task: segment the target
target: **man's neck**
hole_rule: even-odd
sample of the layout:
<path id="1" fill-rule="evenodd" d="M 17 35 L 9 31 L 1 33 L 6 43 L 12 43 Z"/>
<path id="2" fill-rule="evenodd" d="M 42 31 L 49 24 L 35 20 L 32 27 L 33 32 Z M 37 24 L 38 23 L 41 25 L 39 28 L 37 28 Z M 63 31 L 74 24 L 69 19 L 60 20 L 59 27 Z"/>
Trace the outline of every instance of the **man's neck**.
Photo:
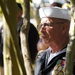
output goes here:
<path id="1" fill-rule="evenodd" d="M 65 47 L 67 46 L 68 42 L 66 41 L 64 42 L 60 43 L 62 42 L 58 43 L 56 43 L 54 42 L 50 43 L 50 48 L 52 49 L 52 53 L 55 53 L 60 51 Z"/>

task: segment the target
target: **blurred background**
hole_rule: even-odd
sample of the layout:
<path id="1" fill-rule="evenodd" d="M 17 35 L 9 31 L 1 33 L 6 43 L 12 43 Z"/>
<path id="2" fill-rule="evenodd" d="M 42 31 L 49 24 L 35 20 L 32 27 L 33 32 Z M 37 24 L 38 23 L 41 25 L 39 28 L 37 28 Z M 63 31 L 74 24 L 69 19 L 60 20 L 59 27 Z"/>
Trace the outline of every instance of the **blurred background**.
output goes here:
<path id="1" fill-rule="evenodd" d="M 45 6 L 50 6 L 53 2 L 57 2 L 62 4 L 63 7 L 66 8 L 70 7 L 70 0 L 32 0 L 32 2 L 30 4 L 30 21 L 33 25 L 34 24 L 35 27 L 39 29 L 40 20 L 39 16 L 39 12 L 38 11 L 40 7 Z M 3 14 L 0 6 L 0 28 L 2 24 L 2 18 Z M 24 10 L 24 4 L 23 0 L 16 0 L 16 2 L 21 3 L 21 4 L 23 8 L 23 12 Z M 67 4 L 66 5 L 66 3 L 67 3 Z M 64 5 L 65 6 L 63 6 L 63 5 Z M 24 14 L 23 15 L 24 17 Z"/>

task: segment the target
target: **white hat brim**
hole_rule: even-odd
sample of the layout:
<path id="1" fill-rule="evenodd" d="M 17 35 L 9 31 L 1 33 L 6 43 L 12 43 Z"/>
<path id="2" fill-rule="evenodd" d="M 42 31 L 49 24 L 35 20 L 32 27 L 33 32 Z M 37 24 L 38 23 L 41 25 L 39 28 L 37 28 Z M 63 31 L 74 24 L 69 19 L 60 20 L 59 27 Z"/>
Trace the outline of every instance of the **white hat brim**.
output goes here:
<path id="1" fill-rule="evenodd" d="M 57 7 L 42 7 L 44 8 L 40 8 L 39 11 L 40 18 L 47 17 L 59 18 L 63 19 L 70 20 L 70 16 L 69 11 L 68 9 L 64 9 Z"/>

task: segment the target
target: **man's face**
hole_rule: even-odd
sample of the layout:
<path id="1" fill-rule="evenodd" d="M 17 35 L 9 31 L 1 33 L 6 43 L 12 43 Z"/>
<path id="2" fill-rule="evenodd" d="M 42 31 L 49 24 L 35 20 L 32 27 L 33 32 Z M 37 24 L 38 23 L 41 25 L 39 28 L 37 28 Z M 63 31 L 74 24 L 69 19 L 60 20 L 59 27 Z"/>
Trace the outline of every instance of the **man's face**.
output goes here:
<path id="1" fill-rule="evenodd" d="M 41 22 L 41 26 L 40 30 L 42 39 L 47 43 L 53 42 L 54 41 L 60 39 L 61 36 L 62 38 L 62 22 L 58 20 L 60 19 L 50 18 L 42 18 Z"/>

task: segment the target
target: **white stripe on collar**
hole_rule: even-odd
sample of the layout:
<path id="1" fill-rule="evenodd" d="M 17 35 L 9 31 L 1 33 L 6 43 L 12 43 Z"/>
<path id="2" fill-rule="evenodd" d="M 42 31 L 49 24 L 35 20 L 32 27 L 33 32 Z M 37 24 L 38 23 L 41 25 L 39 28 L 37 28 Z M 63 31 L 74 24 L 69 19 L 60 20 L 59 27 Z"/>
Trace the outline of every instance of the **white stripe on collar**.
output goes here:
<path id="1" fill-rule="evenodd" d="M 60 54 L 66 52 L 66 48 L 64 48 L 64 49 L 56 53 L 50 53 L 50 55 L 48 59 L 48 63 L 55 57 Z M 50 48 L 50 50 L 51 50 L 51 49 Z"/>

